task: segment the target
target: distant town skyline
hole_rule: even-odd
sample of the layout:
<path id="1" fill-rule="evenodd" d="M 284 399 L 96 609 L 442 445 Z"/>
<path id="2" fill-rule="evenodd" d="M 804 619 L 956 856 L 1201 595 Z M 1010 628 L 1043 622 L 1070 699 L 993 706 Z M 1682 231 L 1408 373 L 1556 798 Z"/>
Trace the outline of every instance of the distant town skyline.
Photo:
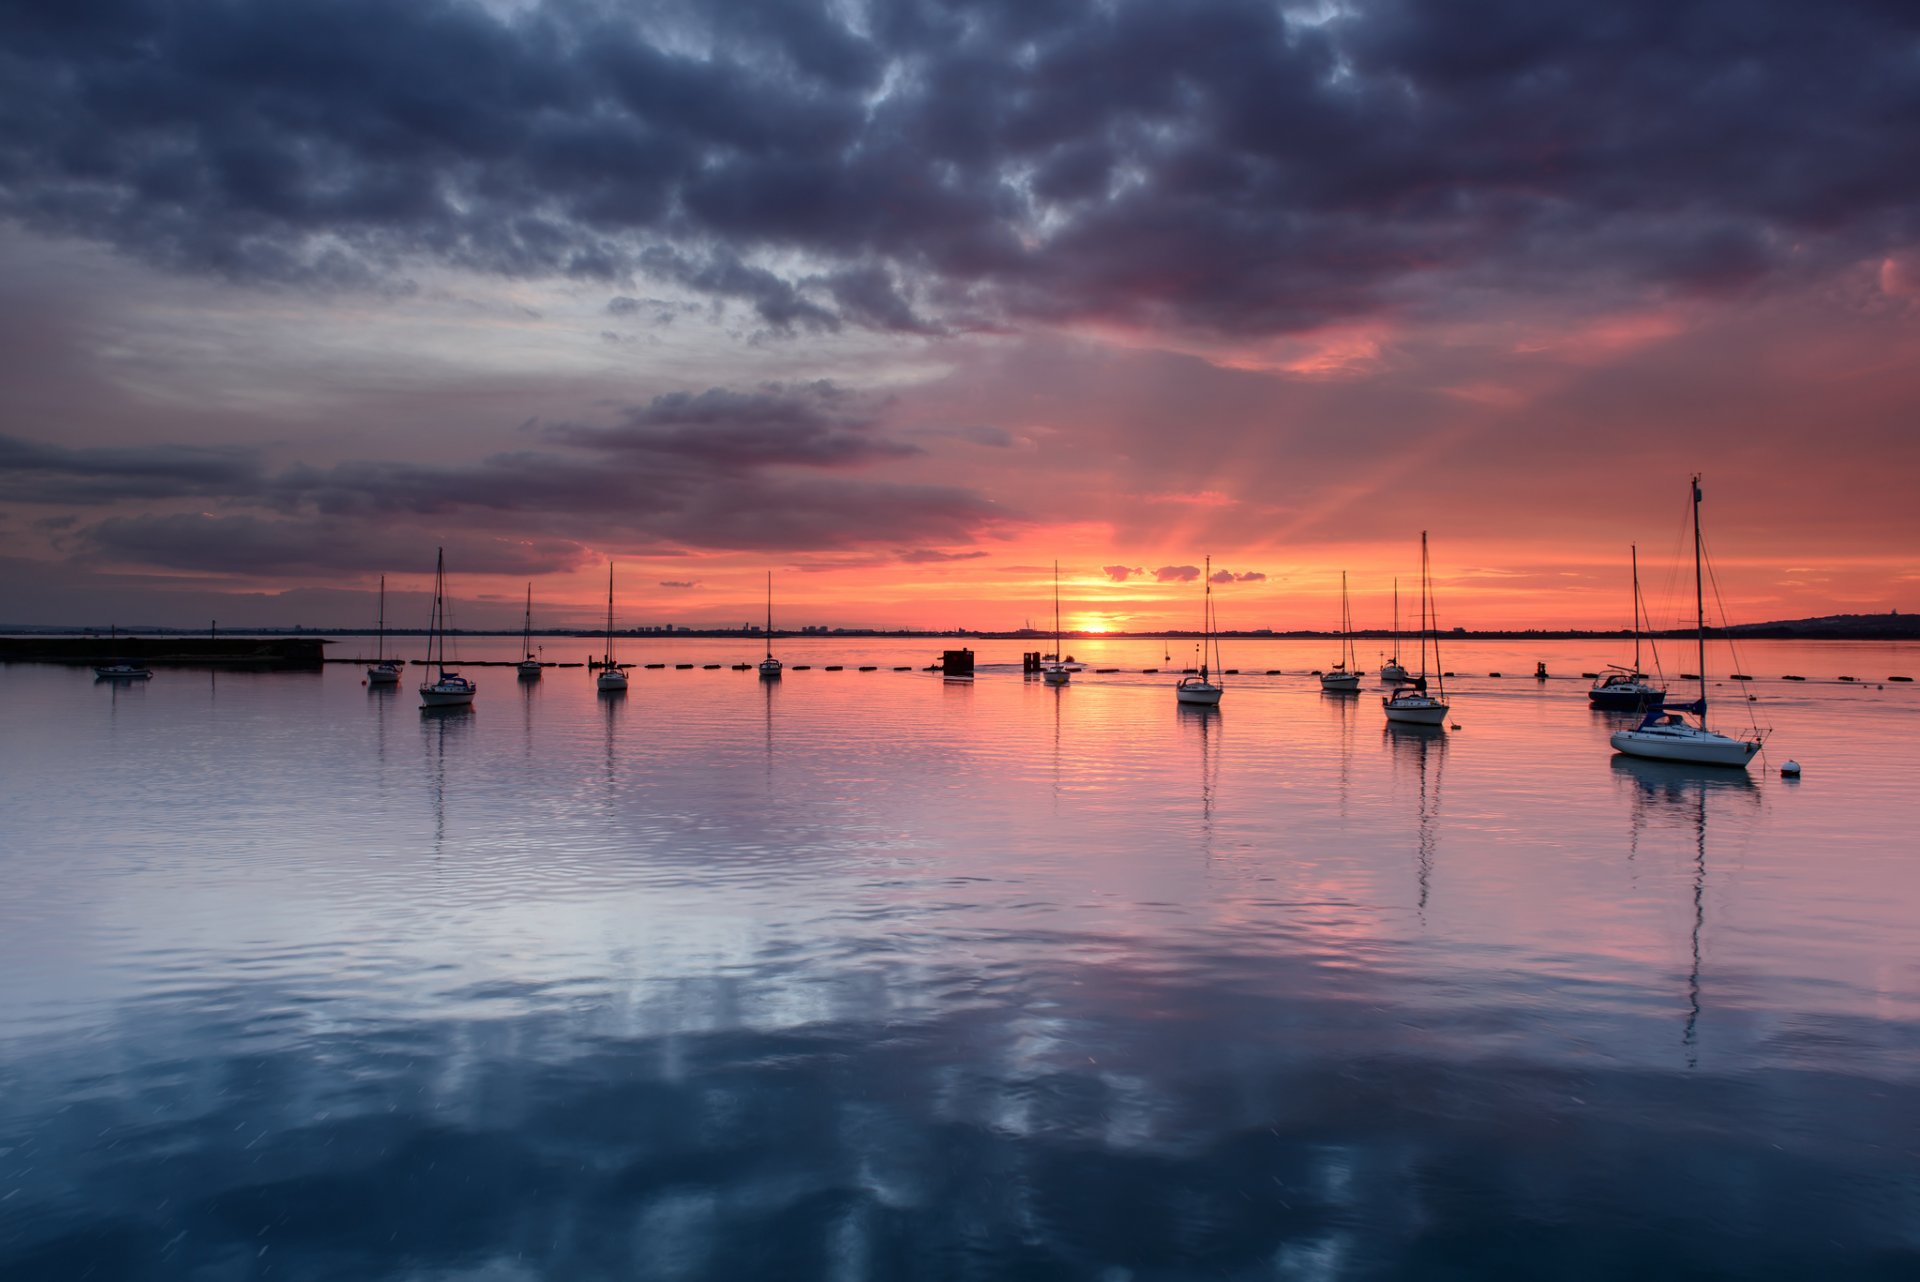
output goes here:
<path id="1" fill-rule="evenodd" d="M 1005 630 L 1050 619 L 1054 562 L 1071 630 L 1189 628 L 1210 554 L 1225 628 L 1331 629 L 1347 571 L 1356 625 L 1386 627 L 1397 577 L 1404 620 L 1417 610 L 1418 534 L 1428 529 L 1442 626 L 1610 629 L 1628 624 L 1630 544 L 1656 627 L 1685 619 L 1685 478 L 1702 472 L 1717 583 L 1730 623 L 1920 607 L 1920 153 L 1920 25 L 1887 5 L 1436 4 L 1367 0 L 1334 8 L 1217 0 L 1119 0 L 1106 6 L 760 3 L 721 6 L 308 0 L 210 5 L 121 0 L 85 9 L 18 5 L 0 19 L 0 623 L 339 627 L 371 618 L 382 573 L 392 622 L 420 627 L 436 547 L 445 546 L 458 624 L 515 627 L 531 580 L 538 626 L 591 626 L 616 561 L 619 621 L 722 627 L 761 617 L 771 569 L 776 625 Z"/>

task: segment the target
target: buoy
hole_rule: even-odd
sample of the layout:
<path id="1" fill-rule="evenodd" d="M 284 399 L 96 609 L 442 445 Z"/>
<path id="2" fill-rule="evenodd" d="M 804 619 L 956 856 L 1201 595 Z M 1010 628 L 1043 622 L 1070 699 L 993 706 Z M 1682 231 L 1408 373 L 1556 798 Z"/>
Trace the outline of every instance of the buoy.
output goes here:
<path id="1" fill-rule="evenodd" d="M 1797 778 L 1801 775 L 1801 766 L 1797 761 L 1789 760 L 1781 766 L 1781 774 L 1786 777 Z"/>
<path id="2" fill-rule="evenodd" d="M 1282 670 L 1267 670 L 1265 675 L 1283 675 Z"/>
<path id="3" fill-rule="evenodd" d="M 1491 678 L 1499 678 L 1503 675 L 1498 671 L 1494 672 L 1491 672 L 1487 675 Z"/>
<path id="4" fill-rule="evenodd" d="M 1461 728 L 1459 723 L 1451 723 L 1450 728 L 1454 730 L 1458 730 Z"/>
<path id="5" fill-rule="evenodd" d="M 1785 675 L 1780 679 L 1787 681 L 1801 682 L 1807 679 L 1803 676 L 1795 675 Z"/>
<path id="6" fill-rule="evenodd" d="M 865 666 L 860 666 L 858 670 L 862 672 L 869 672 L 877 670 L 877 665 L 867 665 Z"/>
<path id="7" fill-rule="evenodd" d="M 910 666 L 895 666 L 892 670 L 896 672 L 906 672 L 912 670 Z"/>
<path id="8" fill-rule="evenodd" d="M 1914 681 L 1911 676 L 1891 676 L 1888 679 L 1889 681 L 1905 683 Z"/>

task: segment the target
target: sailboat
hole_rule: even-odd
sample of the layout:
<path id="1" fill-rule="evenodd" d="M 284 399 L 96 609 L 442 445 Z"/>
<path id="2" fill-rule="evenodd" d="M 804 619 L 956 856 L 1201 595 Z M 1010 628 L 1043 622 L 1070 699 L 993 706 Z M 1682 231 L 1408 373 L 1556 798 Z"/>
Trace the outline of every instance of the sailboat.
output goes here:
<path id="1" fill-rule="evenodd" d="M 1061 658 L 1061 636 L 1059 602 L 1058 565 L 1056 560 L 1054 564 L 1054 579 L 1055 647 L 1052 662 L 1043 669 L 1043 681 L 1050 686 L 1063 686 L 1069 683 L 1071 678 L 1071 669 L 1067 668 Z"/>
<path id="2" fill-rule="evenodd" d="M 388 659 L 384 654 L 384 593 L 385 579 L 383 574 L 380 579 L 377 627 L 377 643 L 376 662 L 366 670 L 367 683 L 371 686 L 398 685 L 401 673 L 401 663 L 396 659 Z"/>
<path id="3" fill-rule="evenodd" d="M 1633 618 L 1635 653 L 1631 670 L 1611 664 L 1607 673 L 1601 677 L 1589 691 L 1590 705 L 1599 709 L 1635 711 L 1660 704 L 1664 700 L 1665 691 L 1650 684 L 1640 665 L 1641 620 L 1640 595 L 1637 574 L 1637 545 L 1630 545 L 1632 562 Z"/>
<path id="4" fill-rule="evenodd" d="M 1397 577 L 1394 581 L 1393 596 L 1393 654 L 1383 662 L 1380 671 L 1381 682 L 1388 684 L 1400 684 L 1408 680 L 1408 675 L 1399 658 L 1398 602 Z"/>
<path id="5" fill-rule="evenodd" d="M 531 582 L 527 586 L 526 604 L 523 620 L 523 658 L 516 666 L 518 678 L 525 681 L 539 680 L 542 675 L 542 665 L 534 653 L 531 641 Z"/>
<path id="6" fill-rule="evenodd" d="M 1421 632 L 1420 675 L 1382 699 L 1386 717 L 1390 723 L 1426 726 L 1443 726 L 1449 711 L 1440 670 L 1437 619 L 1432 618 L 1427 532 L 1422 530 Z M 1427 655 L 1431 643 L 1437 694 L 1428 695 Z"/>
<path id="7" fill-rule="evenodd" d="M 1324 691 L 1340 693 L 1357 692 L 1362 674 L 1355 666 L 1350 609 L 1348 600 L 1346 571 L 1342 571 L 1342 624 L 1343 652 L 1341 661 L 1331 670 L 1322 674 L 1321 683 Z"/>
<path id="8" fill-rule="evenodd" d="M 1706 728 L 1706 667 L 1704 657 L 1704 605 L 1702 583 L 1702 546 L 1699 517 L 1701 499 L 1700 478 L 1697 474 L 1690 480 L 1696 587 L 1696 636 L 1700 694 L 1692 704 L 1650 706 L 1639 726 L 1612 734 L 1611 743 L 1617 751 L 1640 758 L 1744 768 L 1762 746 L 1762 739 L 1742 740 L 1714 733 Z M 1698 718 L 1698 725 L 1684 719 L 1688 712 Z"/>
<path id="9" fill-rule="evenodd" d="M 152 679 L 153 673 L 146 665 L 134 663 L 125 659 L 118 659 L 108 663 L 94 666 L 93 670 L 97 680 L 115 681 L 142 680 Z M 117 624 L 110 624 L 110 641 L 117 642 Z"/>
<path id="10" fill-rule="evenodd" d="M 610 560 L 607 616 L 604 653 L 596 679 L 596 689 L 601 692 L 625 692 L 628 688 L 628 677 L 615 661 L 612 648 L 613 624 L 613 564 Z"/>
<path id="11" fill-rule="evenodd" d="M 447 624 L 444 594 L 444 548 L 437 551 L 434 597 L 429 632 L 428 663 L 436 668 L 436 679 L 418 686 L 424 708 L 470 707 L 477 693 L 477 685 L 472 681 L 448 670 L 445 665 L 445 636 Z"/>
<path id="12" fill-rule="evenodd" d="M 1218 668 L 1217 638 L 1214 634 L 1214 625 L 1211 597 L 1210 557 L 1207 557 L 1203 574 L 1205 586 L 1203 597 L 1203 635 L 1200 650 L 1200 665 L 1198 674 L 1183 676 L 1176 686 L 1176 699 L 1180 705 L 1217 706 L 1223 695 L 1223 686 L 1210 678 L 1209 653 L 1211 648 L 1214 668 Z"/>
<path id="13" fill-rule="evenodd" d="M 765 656 L 758 666 L 759 676 L 764 679 L 776 679 L 781 677 L 783 670 L 783 663 L 771 654 L 771 641 L 773 633 L 771 618 L 771 570 L 767 574 L 767 597 L 766 650 Z"/>

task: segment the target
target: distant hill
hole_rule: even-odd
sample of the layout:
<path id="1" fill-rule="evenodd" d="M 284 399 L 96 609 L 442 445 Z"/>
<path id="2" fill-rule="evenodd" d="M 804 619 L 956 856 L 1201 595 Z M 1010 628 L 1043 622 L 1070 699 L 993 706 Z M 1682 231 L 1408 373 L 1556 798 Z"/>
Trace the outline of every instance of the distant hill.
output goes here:
<path id="1" fill-rule="evenodd" d="M 1892 613 L 1881 614 L 1848 614 L 1735 626 L 1725 629 L 1728 633 L 1739 636 L 1814 639 L 1882 639 L 1889 640 L 1920 639 L 1920 615 Z"/>

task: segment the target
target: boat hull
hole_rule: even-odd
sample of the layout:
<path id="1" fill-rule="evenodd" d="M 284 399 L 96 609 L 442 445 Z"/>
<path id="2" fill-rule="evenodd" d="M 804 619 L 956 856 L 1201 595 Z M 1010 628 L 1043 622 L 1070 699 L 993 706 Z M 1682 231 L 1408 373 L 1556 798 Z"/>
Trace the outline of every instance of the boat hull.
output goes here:
<path id="1" fill-rule="evenodd" d="M 616 670 L 603 670 L 596 678 L 596 688 L 601 692 L 623 692 L 628 689 L 629 683 L 627 676 L 623 673 Z"/>
<path id="2" fill-rule="evenodd" d="M 542 675 L 542 667 L 538 662 L 526 661 L 516 665 L 517 677 L 521 680 L 540 680 Z"/>
<path id="3" fill-rule="evenodd" d="M 94 669 L 96 679 L 115 681 L 135 681 L 152 679 L 153 673 L 147 669 L 121 669 L 107 667 Z"/>
<path id="4" fill-rule="evenodd" d="M 1611 736 L 1611 744 L 1618 752 L 1643 759 L 1744 769 L 1762 745 L 1756 741 L 1742 741 L 1690 726 L 1662 726 L 1618 731 Z"/>
<path id="5" fill-rule="evenodd" d="M 1358 674 L 1346 672 L 1326 673 L 1321 676 L 1322 690 L 1329 692 L 1344 693 L 1357 692 L 1360 685 L 1360 678 Z"/>
<path id="6" fill-rule="evenodd" d="M 758 674 L 763 679 L 779 679 L 783 673 L 783 663 L 776 659 L 768 659 L 762 661 L 758 666 Z"/>
<path id="7" fill-rule="evenodd" d="M 1222 687 L 1205 682 L 1196 682 L 1189 684 L 1185 681 L 1176 687 L 1176 698 L 1178 703 L 1193 706 L 1217 706 L 1220 702 L 1224 692 Z"/>
<path id="8" fill-rule="evenodd" d="M 1379 676 L 1381 681 L 1388 684 L 1396 684 L 1405 683 L 1410 679 L 1404 668 L 1396 663 L 1387 663 L 1381 668 Z"/>
<path id="9" fill-rule="evenodd" d="M 366 679 L 368 684 L 377 686 L 386 685 L 398 685 L 401 674 L 397 666 L 376 665 L 368 668 L 366 672 Z"/>
<path id="10" fill-rule="evenodd" d="M 419 689 L 423 708 L 451 708 L 471 706 L 478 691 L 469 683 L 463 683 L 464 688 L 454 688 L 443 685 L 422 685 Z"/>
<path id="11" fill-rule="evenodd" d="M 1408 699 L 1395 697 L 1382 700 L 1386 719 L 1391 723 L 1426 726 L 1443 726 L 1449 710 L 1449 705 L 1429 698 L 1421 697 Z"/>
<path id="12" fill-rule="evenodd" d="M 1051 666 L 1043 671 L 1043 682 L 1050 686 L 1064 686 L 1070 683 L 1071 677 L 1071 670 L 1058 666 Z"/>

